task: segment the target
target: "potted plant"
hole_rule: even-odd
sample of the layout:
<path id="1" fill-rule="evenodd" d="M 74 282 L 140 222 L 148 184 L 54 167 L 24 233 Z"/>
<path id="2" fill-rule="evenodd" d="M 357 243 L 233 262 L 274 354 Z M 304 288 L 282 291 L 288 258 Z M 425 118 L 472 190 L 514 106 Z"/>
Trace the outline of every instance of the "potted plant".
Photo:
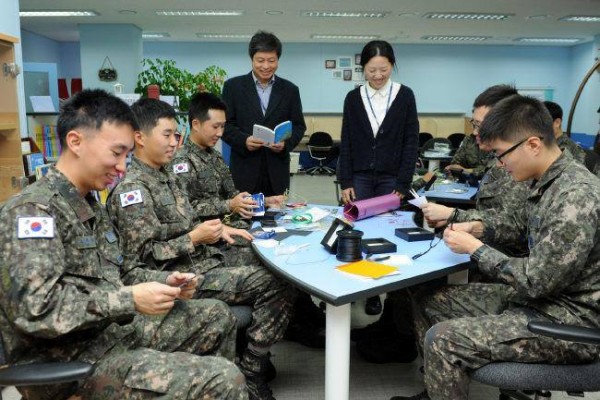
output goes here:
<path id="1" fill-rule="evenodd" d="M 217 66 L 211 66 L 196 74 L 194 74 L 184 69 L 177 68 L 175 60 L 166 60 L 158 59 L 143 59 L 142 64 L 143 70 L 138 76 L 135 93 L 139 93 L 145 96 L 148 85 L 155 84 L 159 86 L 161 95 L 167 95 L 178 96 L 179 102 L 179 109 L 182 111 L 187 111 L 192 96 L 199 91 L 208 91 L 216 95 L 220 95 L 226 74 L 225 70 Z"/>

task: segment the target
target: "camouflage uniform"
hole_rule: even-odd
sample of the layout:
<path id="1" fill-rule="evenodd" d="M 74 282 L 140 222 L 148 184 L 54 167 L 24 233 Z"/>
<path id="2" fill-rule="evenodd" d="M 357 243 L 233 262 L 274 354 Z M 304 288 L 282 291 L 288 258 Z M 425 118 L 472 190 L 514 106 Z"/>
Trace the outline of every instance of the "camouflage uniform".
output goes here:
<path id="1" fill-rule="evenodd" d="M 480 178 L 485 172 L 487 163 L 491 157 L 491 153 L 482 151 L 476 141 L 475 135 L 470 135 L 465 137 L 452 159 L 451 164 L 457 164 L 462 166 L 465 168 L 473 169 L 472 174 Z"/>
<path id="2" fill-rule="evenodd" d="M 144 316 L 136 313 L 131 287 L 124 287 L 120 277 L 120 270 L 127 270 L 132 282 L 165 281 L 167 272 L 147 270 L 122 257 L 117 236 L 103 207 L 90 195 L 84 198 L 62 173 L 51 167 L 47 176 L 8 201 L 0 211 L 0 238 L 3 250 L 0 266 L 2 285 L 0 328 L 9 363 L 27 363 L 33 361 L 65 361 L 78 360 L 95 364 L 96 368 L 79 389 L 77 384 L 39 386 L 20 389 L 32 399 L 63 399 L 75 392 L 86 399 L 128 398 L 135 399 L 153 398 L 160 395 L 171 398 L 216 399 L 247 399 L 242 376 L 233 363 L 221 357 L 234 358 L 235 320 L 224 303 L 210 300 L 178 301 L 172 311 L 163 316 Z"/>
<path id="3" fill-rule="evenodd" d="M 476 198 L 476 209 L 464 210 L 457 209 L 455 222 L 462 222 L 479 220 L 486 224 L 487 218 L 498 218 L 502 215 L 511 216 L 513 209 L 521 209 L 525 207 L 529 191 L 530 181 L 524 182 L 515 182 L 510 175 L 502 168 L 496 165 L 495 159 L 491 159 L 488 163 L 486 171 L 480 183 Z M 488 244 L 506 254 L 514 256 L 523 256 L 527 254 L 527 248 L 526 235 L 520 235 L 516 234 L 513 236 L 506 236 Z"/>
<path id="4" fill-rule="evenodd" d="M 575 142 L 569 137 L 565 134 L 563 134 L 555 140 L 560 149 L 563 150 L 568 149 L 572 157 L 583 165 L 585 165 L 585 159 L 586 155 L 584 149 L 582 148 Z"/>
<path id="5" fill-rule="evenodd" d="M 596 346 L 571 343 L 537 335 L 528 331 L 527 324 L 530 320 L 545 320 L 591 327 L 600 327 L 600 245 L 598 223 L 600 219 L 600 181 L 569 156 L 562 155 L 544 174 L 531 190 L 527 206 L 519 210 L 522 215 L 511 220 L 491 221 L 485 232 L 491 241 L 511 230 L 528 232 L 530 255 L 526 258 L 511 258 L 486 245 L 477 250 L 472 257 L 478 260 L 480 270 L 497 281 L 493 284 L 475 284 L 447 287 L 431 295 L 417 295 L 415 299 L 417 333 L 425 343 L 425 384 L 431 399 L 467 400 L 469 381 L 468 372 L 495 361 L 540 362 L 547 363 L 581 363 L 593 361 L 599 354 Z"/>
<path id="6" fill-rule="evenodd" d="M 245 265 L 239 262 L 229 263 L 216 247 L 201 245 L 194 246 L 188 234 L 194 227 L 192 219 L 193 212 L 185 194 L 172 175 L 163 168 L 155 170 L 134 157 L 125 177 L 110 195 L 107 204 L 111 218 L 121 234 L 125 253 L 141 260 L 157 270 L 173 270 L 192 271 L 201 276 L 196 295 L 202 298 L 217 298 L 229 304 L 244 304 L 253 306 L 253 320 L 247 331 L 249 342 L 254 346 L 264 348 L 269 347 L 280 339 L 288 323 L 292 292 L 290 287 L 275 277 L 261 265 Z M 131 195 L 139 191 L 139 202 L 124 206 L 120 197 Z"/>

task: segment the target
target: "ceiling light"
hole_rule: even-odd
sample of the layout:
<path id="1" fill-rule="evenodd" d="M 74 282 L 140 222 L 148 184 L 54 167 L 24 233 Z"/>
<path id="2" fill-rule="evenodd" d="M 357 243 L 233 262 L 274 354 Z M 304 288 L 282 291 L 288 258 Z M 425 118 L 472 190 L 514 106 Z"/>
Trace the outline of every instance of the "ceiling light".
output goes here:
<path id="1" fill-rule="evenodd" d="M 20 17 L 76 17 L 81 16 L 85 17 L 100 16 L 97 12 L 89 10 L 45 10 L 29 11 L 26 10 L 18 12 Z"/>
<path id="2" fill-rule="evenodd" d="M 575 43 L 583 40 L 579 38 L 553 38 L 545 37 L 547 38 L 541 37 L 538 38 L 534 37 L 523 37 L 515 39 L 515 41 L 529 43 Z"/>
<path id="3" fill-rule="evenodd" d="M 596 16 L 573 15 L 572 15 L 570 16 L 563 17 L 559 19 L 560 21 L 577 22 L 600 22 L 600 16 L 596 15 Z"/>
<path id="4" fill-rule="evenodd" d="M 170 34 L 166 32 L 143 32 L 142 34 L 142 38 L 145 39 L 154 39 L 161 38 L 170 37 Z"/>
<path id="5" fill-rule="evenodd" d="M 196 36 L 200 38 L 211 39 L 248 39 L 252 36 L 249 34 L 229 34 L 209 33 L 196 33 Z"/>
<path id="6" fill-rule="evenodd" d="M 526 17 L 529 20 L 544 20 L 550 17 L 548 16 L 550 15 L 534 15 Z"/>
<path id="7" fill-rule="evenodd" d="M 120 9 L 119 14 L 126 15 L 133 15 L 137 14 L 137 12 L 133 10 L 121 10 Z"/>
<path id="8" fill-rule="evenodd" d="M 388 12 L 376 11 L 367 12 L 359 11 L 355 12 L 347 11 L 302 11 L 300 16 L 311 17 L 328 17 L 351 18 L 382 18 L 389 14 Z"/>
<path id="9" fill-rule="evenodd" d="M 491 38 L 490 36 L 470 36 L 448 35 L 431 35 L 427 36 L 420 37 L 424 40 L 439 41 L 483 41 L 487 40 Z"/>
<path id="10" fill-rule="evenodd" d="M 275 10 L 269 10 L 265 11 L 265 14 L 270 15 L 283 15 L 284 13 L 283 11 Z"/>
<path id="11" fill-rule="evenodd" d="M 240 16 L 244 15 L 244 11 L 240 10 L 157 10 L 155 13 L 160 16 Z"/>
<path id="12" fill-rule="evenodd" d="M 380 35 L 356 35 L 334 34 L 315 34 L 311 35 L 311 39 L 332 40 L 375 40 L 380 38 Z"/>
<path id="13" fill-rule="evenodd" d="M 513 14 L 503 14 L 481 13 L 458 13 L 430 12 L 432 13 L 427 13 L 422 17 L 430 19 L 457 20 L 479 20 L 483 21 L 494 20 L 504 20 L 515 15 Z"/>

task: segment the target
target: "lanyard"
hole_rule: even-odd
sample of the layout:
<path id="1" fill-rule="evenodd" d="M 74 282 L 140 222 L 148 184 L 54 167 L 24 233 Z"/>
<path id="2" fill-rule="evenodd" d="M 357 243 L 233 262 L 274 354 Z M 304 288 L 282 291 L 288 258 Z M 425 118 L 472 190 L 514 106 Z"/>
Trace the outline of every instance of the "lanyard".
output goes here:
<path id="1" fill-rule="evenodd" d="M 377 125 L 376 133 L 378 131 L 381 125 L 378 120 L 376 115 L 367 89 L 367 85 L 365 85 L 365 94 L 371 111 Z M 393 81 L 390 86 L 385 113 L 386 114 L 389 109 L 391 100 L 391 96 L 393 88 Z M 385 119 L 385 114 L 384 117 Z"/>

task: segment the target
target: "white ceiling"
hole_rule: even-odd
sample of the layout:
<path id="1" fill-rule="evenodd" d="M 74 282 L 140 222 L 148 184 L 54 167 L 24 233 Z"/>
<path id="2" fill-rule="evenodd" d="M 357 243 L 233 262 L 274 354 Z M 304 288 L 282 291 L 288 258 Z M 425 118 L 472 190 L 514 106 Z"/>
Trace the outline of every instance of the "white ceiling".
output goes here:
<path id="1" fill-rule="evenodd" d="M 363 0 L 223 0 L 217 1 L 187 0 L 20 0 L 20 10 L 62 10 L 66 9 L 93 10 L 100 13 L 100 17 L 38 18 L 21 18 L 21 28 L 59 41 L 78 41 L 78 23 L 134 23 L 145 32 L 168 32 L 170 36 L 162 41 L 201 41 L 195 33 L 251 34 L 260 29 L 274 32 L 283 42 L 324 42 L 311 39 L 311 34 L 375 34 L 392 43 L 431 43 L 420 38 L 426 35 L 447 35 L 492 36 L 480 44 L 502 44 L 523 45 L 513 40 L 522 37 L 581 38 L 577 44 L 592 41 L 595 34 L 600 36 L 600 22 L 564 22 L 557 19 L 569 15 L 600 15 L 600 0 L 372 0 L 367 2 Z M 434 20 L 423 18 L 424 13 L 435 12 L 463 12 L 510 13 L 515 15 L 504 21 L 462 21 Z M 155 10 L 196 9 L 244 10 L 245 14 L 240 17 L 168 17 L 155 15 Z M 307 10 L 338 11 L 382 11 L 390 13 L 381 19 L 351 18 L 315 18 L 300 16 L 300 12 Z M 280 15 L 267 15 L 267 10 L 284 12 Z M 236 41 L 248 42 L 248 38 Z"/>

